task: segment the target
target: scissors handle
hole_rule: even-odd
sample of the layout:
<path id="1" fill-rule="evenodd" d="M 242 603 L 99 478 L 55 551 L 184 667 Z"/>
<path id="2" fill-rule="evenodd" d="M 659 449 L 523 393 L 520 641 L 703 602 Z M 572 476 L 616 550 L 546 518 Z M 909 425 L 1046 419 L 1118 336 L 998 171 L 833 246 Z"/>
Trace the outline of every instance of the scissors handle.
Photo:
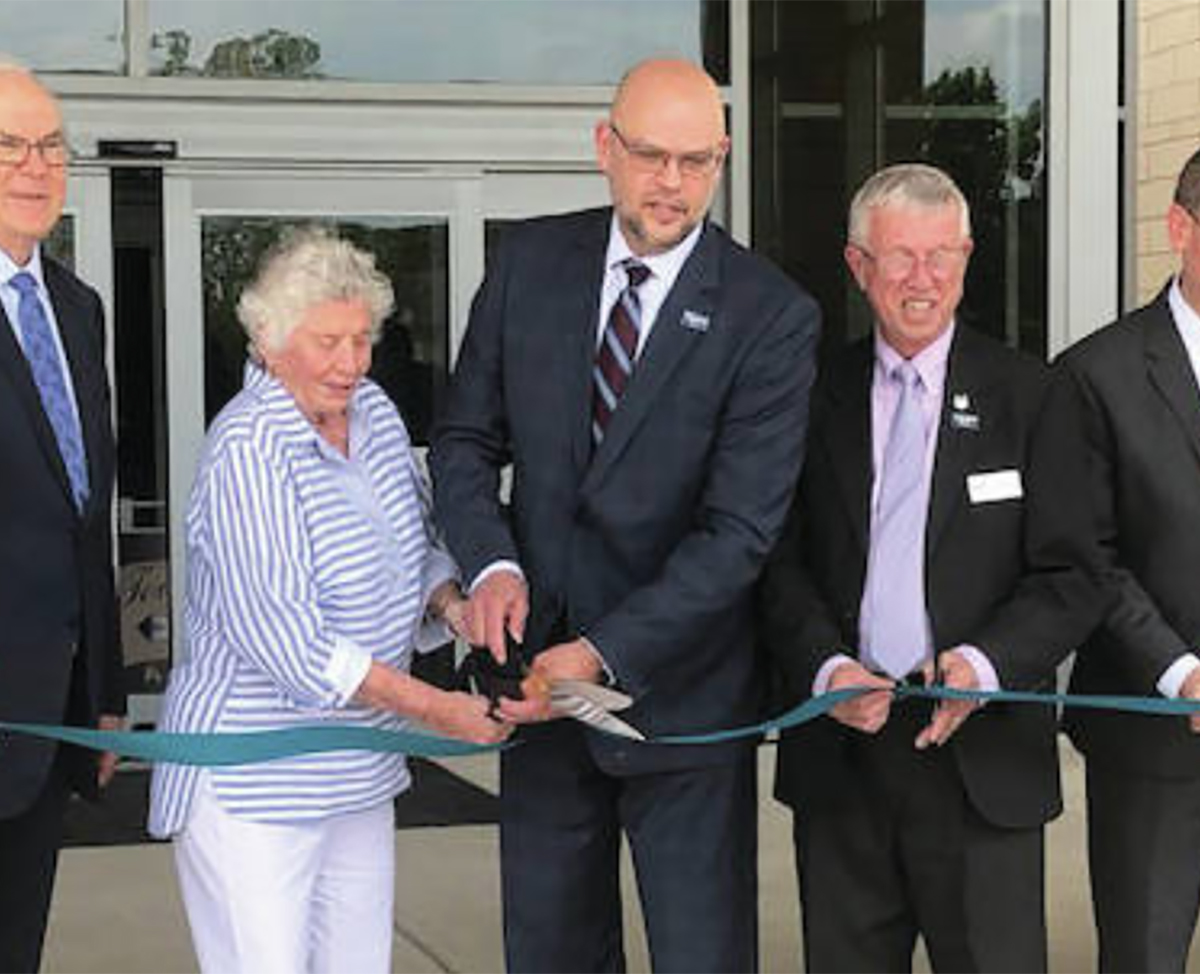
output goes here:
<path id="1" fill-rule="evenodd" d="M 502 697 L 522 701 L 525 697 L 521 684 L 529 673 L 521 657 L 520 646 L 508 635 L 506 659 L 504 664 L 498 663 L 488 648 L 472 646 L 460 666 L 460 675 L 466 678 L 476 692 L 487 697 L 494 707 Z"/>

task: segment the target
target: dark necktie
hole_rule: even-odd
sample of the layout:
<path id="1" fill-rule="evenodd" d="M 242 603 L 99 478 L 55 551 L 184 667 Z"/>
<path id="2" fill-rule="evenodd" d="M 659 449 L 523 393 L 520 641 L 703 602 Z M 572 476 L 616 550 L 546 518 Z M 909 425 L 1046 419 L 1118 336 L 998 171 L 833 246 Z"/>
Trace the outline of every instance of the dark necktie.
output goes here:
<path id="1" fill-rule="evenodd" d="M 592 436 L 594 444 L 598 446 L 603 439 L 609 422 L 625 389 L 633 370 L 641 323 L 641 308 L 638 289 L 651 274 L 648 268 L 632 259 L 623 263 L 628 282 L 610 312 L 593 368 L 593 386 Z"/>
<path id="2" fill-rule="evenodd" d="M 9 283 L 19 292 L 18 320 L 26 356 L 47 417 L 53 430 L 69 479 L 77 508 L 81 509 L 89 494 L 88 473 L 79 422 L 66 388 L 62 361 L 38 293 L 35 279 L 27 272 L 20 272 L 11 278 Z"/>

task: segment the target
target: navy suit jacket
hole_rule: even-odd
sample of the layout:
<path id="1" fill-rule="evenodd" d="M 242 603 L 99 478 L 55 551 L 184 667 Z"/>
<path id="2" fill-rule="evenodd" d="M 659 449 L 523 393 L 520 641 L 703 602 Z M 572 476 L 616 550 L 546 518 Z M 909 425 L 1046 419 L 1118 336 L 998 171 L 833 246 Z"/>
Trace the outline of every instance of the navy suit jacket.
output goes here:
<path id="1" fill-rule="evenodd" d="M 1200 388 L 1171 314 L 1166 287 L 1155 300 L 1075 345 L 1061 357 L 1061 366 L 1072 379 L 1083 405 L 1093 501 L 1101 533 L 1101 548 L 1114 599 L 1109 615 L 1078 655 L 1072 678 L 1072 691 L 1156 696 L 1159 676 L 1182 654 L 1200 649 Z M 1200 738 L 1190 732 L 1186 719 L 1068 710 L 1065 721 L 1074 741 L 1090 760 L 1107 763 L 1135 773 L 1177 778 L 1200 777 Z"/>
<path id="2" fill-rule="evenodd" d="M 68 477 L 28 364 L 4 313 L 0 308 L 0 628 L 0 720 L 93 726 L 99 713 L 123 714 L 125 709 L 113 579 L 111 513 L 114 453 L 101 302 L 95 292 L 63 267 L 42 254 L 45 277 L 67 358 L 82 426 L 91 493 L 82 513 L 74 507 Z M 55 753 L 55 744 L 7 734 L 0 737 L 0 818 L 23 812 L 41 792 Z M 95 790 L 95 754 L 73 751 L 70 772 L 74 786 L 88 794 Z"/>
<path id="3" fill-rule="evenodd" d="M 1087 505 L 1080 503 L 1082 464 L 1077 413 L 1045 366 L 959 324 L 951 347 L 936 453 L 925 542 L 926 602 L 937 652 L 968 643 L 985 651 L 1005 689 L 1053 689 L 1055 667 L 1090 631 L 1102 609 Z M 873 337 L 844 350 L 823 372 L 814 396 L 813 421 L 807 464 L 787 533 L 772 558 L 761 588 L 767 640 L 794 702 L 809 695 L 818 668 L 837 651 L 857 658 L 860 606 L 867 568 L 872 480 L 871 388 L 874 358 Z M 984 818 L 1001 827 L 1029 827 L 1046 821 L 1061 809 L 1054 710 L 1048 707 L 991 704 L 973 714 L 950 741 L 968 798 Z M 856 787 L 848 742 L 859 733 L 825 717 L 786 736 L 779 749 L 778 797 L 799 809 L 816 802 L 836 802 L 840 788 Z M 1020 471 L 1024 497 L 972 504 L 966 483 L 969 475 L 1002 470 Z M 975 417 L 978 423 L 955 419 L 955 398 Z"/>
<path id="4" fill-rule="evenodd" d="M 590 433 L 592 370 L 611 209 L 600 209 L 529 221 L 510 230 L 477 296 L 432 455 L 436 512 L 451 549 L 469 579 L 496 559 L 515 559 L 526 573 L 532 597 L 525 648 L 532 654 L 557 641 L 585 633 L 599 648 L 620 686 L 637 699 L 624 716 L 648 735 L 683 733 L 743 723 L 759 716 L 763 686 L 755 646 L 751 588 L 784 522 L 801 462 L 820 317 L 815 303 L 776 268 L 734 243 L 718 226 L 708 223 L 664 302 L 602 444 L 593 451 Z M 644 771 L 721 760 L 730 749 L 634 747 L 592 733 L 588 740 L 599 763 L 615 748 L 624 752 L 622 768 Z M 501 468 L 512 463 L 511 507 L 496 496 Z"/>

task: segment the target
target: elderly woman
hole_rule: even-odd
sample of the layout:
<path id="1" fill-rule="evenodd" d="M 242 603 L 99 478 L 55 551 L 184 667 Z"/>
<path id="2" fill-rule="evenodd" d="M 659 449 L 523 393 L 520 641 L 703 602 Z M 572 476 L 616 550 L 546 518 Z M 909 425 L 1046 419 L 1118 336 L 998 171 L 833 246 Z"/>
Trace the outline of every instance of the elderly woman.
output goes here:
<path id="1" fill-rule="evenodd" d="M 237 311 L 252 346 L 243 389 L 223 410 L 210 429 L 187 513 L 186 658 L 172 672 L 160 728 L 169 731 L 258 731 L 326 721 L 394 729 L 410 717 L 443 733 L 480 742 L 500 741 L 508 729 L 489 717 L 484 699 L 435 688 L 407 674 L 413 650 L 447 640 L 446 623 L 458 631 L 466 614 L 452 563 L 431 532 L 425 490 L 404 424 L 386 395 L 365 376 L 380 323 L 392 309 L 393 291 L 370 256 L 325 231 L 310 229 L 289 236 L 265 261 L 257 279 L 242 295 Z M 200 965 L 204 971 L 386 971 L 390 969 L 394 851 L 393 798 L 411 783 L 402 755 L 344 751 L 229 768 L 157 767 L 153 778 L 150 832 L 173 838 L 178 875 Z"/>

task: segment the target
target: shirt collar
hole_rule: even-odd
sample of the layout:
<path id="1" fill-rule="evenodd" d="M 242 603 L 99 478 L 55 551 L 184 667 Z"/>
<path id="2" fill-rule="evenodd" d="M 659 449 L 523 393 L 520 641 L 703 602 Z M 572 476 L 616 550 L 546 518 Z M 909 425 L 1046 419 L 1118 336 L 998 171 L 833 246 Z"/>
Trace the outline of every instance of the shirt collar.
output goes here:
<path id="1" fill-rule="evenodd" d="M 612 216 L 605 262 L 606 274 L 610 273 L 626 260 L 634 260 L 644 265 L 651 271 L 652 277 L 670 287 L 695 247 L 703 230 L 703 221 L 699 224 L 681 241 L 671 249 L 662 253 L 642 256 L 635 255 L 629 246 L 614 209 Z"/>
<path id="2" fill-rule="evenodd" d="M 950 350 L 957 323 L 953 318 L 948 327 L 932 342 L 909 360 L 919 375 L 925 392 L 940 395 L 944 386 Z M 883 337 L 878 326 L 875 332 L 875 353 L 877 366 L 886 377 L 905 360 Z"/>
<path id="3" fill-rule="evenodd" d="M 18 265 L 5 250 L 0 249 L 0 280 L 6 284 L 17 274 L 21 272 L 27 272 L 35 279 L 41 292 L 46 291 L 43 266 L 41 258 L 40 246 L 35 246 L 30 260 L 23 266 Z"/>
<path id="4" fill-rule="evenodd" d="M 1190 305 L 1184 297 L 1182 292 L 1178 274 L 1171 284 L 1168 299 L 1170 308 L 1174 320 L 1182 338 L 1191 347 L 1200 347 L 1200 313 Z"/>
<path id="5" fill-rule="evenodd" d="M 304 415 L 287 387 L 259 363 L 248 357 L 245 365 L 243 388 L 266 406 L 280 409 L 286 420 L 286 428 L 289 435 L 300 442 L 310 442 L 320 451 L 328 454 L 330 450 L 338 458 L 345 459 L 327 443 L 313 424 Z M 352 451 L 370 437 L 372 429 L 370 412 L 363 400 L 365 392 L 363 379 L 356 387 L 348 407 L 350 440 Z"/>

